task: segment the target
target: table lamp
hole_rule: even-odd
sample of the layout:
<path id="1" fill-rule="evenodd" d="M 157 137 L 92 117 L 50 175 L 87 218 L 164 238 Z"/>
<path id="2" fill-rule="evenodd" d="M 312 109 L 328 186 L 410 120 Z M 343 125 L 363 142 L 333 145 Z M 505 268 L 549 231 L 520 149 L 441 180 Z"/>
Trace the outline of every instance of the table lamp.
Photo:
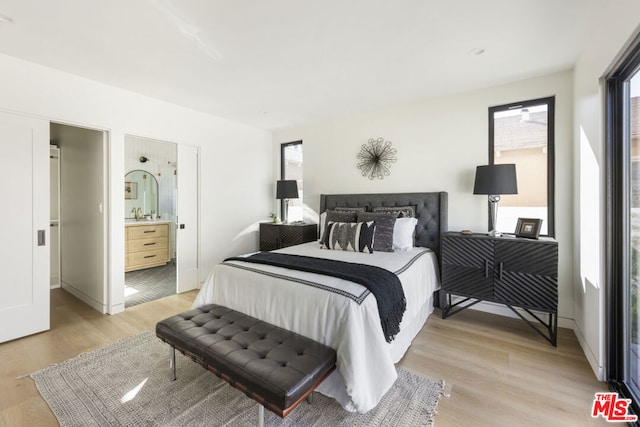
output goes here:
<path id="1" fill-rule="evenodd" d="M 497 210 L 501 195 L 506 194 L 517 194 L 517 185 L 515 164 L 499 164 L 497 165 L 491 165 L 477 166 L 475 175 L 474 194 L 488 195 L 488 199 L 490 203 L 489 230 L 489 235 L 494 236 L 499 236 L 502 234 L 496 230 L 497 222 Z"/>
<path id="2" fill-rule="evenodd" d="M 278 199 L 282 199 L 284 202 L 284 210 L 282 219 L 284 223 L 288 223 L 288 203 L 289 199 L 295 199 L 299 197 L 298 192 L 297 180 L 277 180 L 276 197 Z"/>

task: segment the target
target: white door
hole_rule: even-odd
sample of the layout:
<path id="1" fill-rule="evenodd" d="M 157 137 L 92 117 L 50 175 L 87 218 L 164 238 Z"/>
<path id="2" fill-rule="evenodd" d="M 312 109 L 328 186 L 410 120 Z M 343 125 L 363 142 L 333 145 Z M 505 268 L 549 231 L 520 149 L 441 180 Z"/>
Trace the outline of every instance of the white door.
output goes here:
<path id="1" fill-rule="evenodd" d="M 0 173 L 2 207 L 0 211 L 0 222 L 3 226 L 3 238 L 0 247 L 0 269 L 2 276 L 0 283 L 0 343 L 50 329 L 49 310 L 49 272 L 50 268 L 49 249 L 50 229 L 49 220 L 49 122 L 37 119 L 10 114 L 0 113 L 0 149 L 3 161 Z"/>
<path id="2" fill-rule="evenodd" d="M 177 227 L 176 234 L 177 292 L 180 293 L 195 289 L 198 285 L 198 157 L 197 147 L 195 147 L 178 144 L 177 167 Z"/>

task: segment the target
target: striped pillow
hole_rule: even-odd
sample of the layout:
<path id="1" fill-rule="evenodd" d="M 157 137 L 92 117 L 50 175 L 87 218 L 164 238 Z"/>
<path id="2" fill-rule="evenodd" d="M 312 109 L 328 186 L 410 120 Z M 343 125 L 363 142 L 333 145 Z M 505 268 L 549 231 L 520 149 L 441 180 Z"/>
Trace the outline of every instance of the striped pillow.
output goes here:
<path id="1" fill-rule="evenodd" d="M 358 213 L 357 217 L 357 221 L 360 222 L 374 221 L 375 227 L 374 249 L 377 251 L 386 252 L 393 252 L 393 236 L 395 221 L 396 223 L 397 214 L 381 213 L 369 213 L 365 212 L 363 213 Z"/>
<path id="2" fill-rule="evenodd" d="M 320 243 L 322 247 L 326 239 L 327 235 L 328 223 L 331 222 L 356 222 L 356 212 L 347 212 L 329 211 L 325 211 L 320 218 Z"/>
<path id="3" fill-rule="evenodd" d="M 373 253 L 373 244 L 375 229 L 374 221 L 368 222 L 349 223 L 335 222 L 330 222 L 327 226 L 326 240 L 323 243 L 325 248 L 336 250 L 340 250 L 369 253 Z"/>

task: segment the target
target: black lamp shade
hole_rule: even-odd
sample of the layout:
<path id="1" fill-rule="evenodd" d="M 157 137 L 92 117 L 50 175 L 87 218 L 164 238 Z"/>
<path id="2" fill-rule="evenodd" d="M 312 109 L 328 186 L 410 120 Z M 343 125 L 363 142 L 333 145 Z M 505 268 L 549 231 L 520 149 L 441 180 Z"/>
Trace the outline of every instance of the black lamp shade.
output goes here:
<path id="1" fill-rule="evenodd" d="M 517 194 L 517 185 L 515 164 L 500 164 L 498 165 L 493 165 L 477 166 L 475 178 L 475 182 L 473 194 L 496 195 L 511 194 Z"/>
<path id="2" fill-rule="evenodd" d="M 276 199 L 294 199 L 299 198 L 298 191 L 297 181 L 293 180 L 278 180 L 277 183 L 276 195 Z"/>

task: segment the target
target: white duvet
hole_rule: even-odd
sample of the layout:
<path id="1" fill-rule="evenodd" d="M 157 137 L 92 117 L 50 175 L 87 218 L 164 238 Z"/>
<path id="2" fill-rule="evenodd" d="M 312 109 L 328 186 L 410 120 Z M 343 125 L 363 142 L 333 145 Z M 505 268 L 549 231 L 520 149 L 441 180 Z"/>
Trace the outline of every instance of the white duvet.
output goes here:
<path id="1" fill-rule="evenodd" d="M 337 370 L 322 383 L 317 391 L 334 398 L 348 411 L 364 413 L 375 407 L 394 382 L 397 376 L 394 364 L 399 361 L 433 309 L 432 294 L 439 287 L 437 260 L 434 253 L 424 247 L 390 253 L 378 252 L 367 254 L 335 250 L 320 249 L 316 241 L 279 250 L 277 252 L 333 259 L 357 263 L 375 265 L 396 273 L 401 281 L 407 302 L 407 308 L 401 323 L 401 331 L 391 343 L 385 342 L 375 297 L 367 292 L 363 286 L 341 279 L 277 267 L 232 261 L 216 265 L 194 302 L 193 308 L 210 303 L 219 304 L 303 335 L 336 349 L 337 353 Z M 321 289 L 308 283 L 317 283 L 344 289 L 355 295 L 367 295 L 361 303 L 347 296 Z"/>

